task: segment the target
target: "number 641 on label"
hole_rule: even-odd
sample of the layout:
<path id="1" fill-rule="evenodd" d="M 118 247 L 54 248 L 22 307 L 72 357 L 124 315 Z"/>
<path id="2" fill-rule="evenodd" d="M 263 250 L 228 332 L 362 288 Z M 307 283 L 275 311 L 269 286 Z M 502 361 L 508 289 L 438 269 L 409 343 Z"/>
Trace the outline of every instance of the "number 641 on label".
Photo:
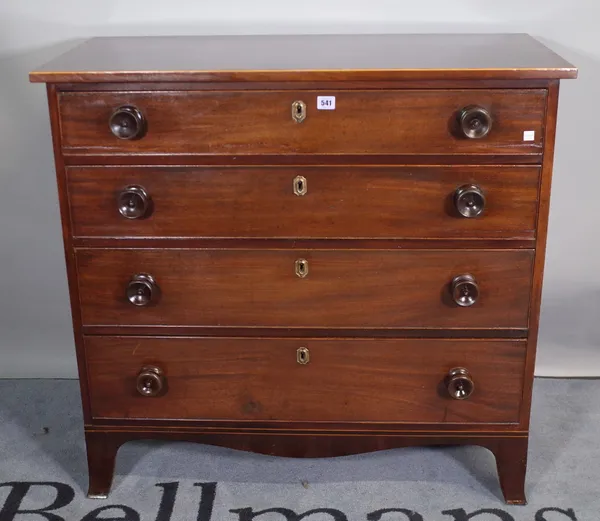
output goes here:
<path id="1" fill-rule="evenodd" d="M 317 110 L 335 110 L 336 106 L 336 100 L 335 96 L 317 96 Z"/>

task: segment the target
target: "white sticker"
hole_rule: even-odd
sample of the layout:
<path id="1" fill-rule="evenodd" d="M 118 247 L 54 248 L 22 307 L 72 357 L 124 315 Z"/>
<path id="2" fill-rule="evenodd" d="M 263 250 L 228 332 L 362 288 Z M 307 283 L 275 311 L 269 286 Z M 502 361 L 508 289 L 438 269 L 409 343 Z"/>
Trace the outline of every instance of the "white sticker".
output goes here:
<path id="1" fill-rule="evenodd" d="M 335 110 L 336 106 L 336 100 L 335 96 L 317 96 L 317 110 Z"/>
<path id="2" fill-rule="evenodd" d="M 523 136 L 523 141 L 528 142 L 535 141 L 535 131 L 524 131 Z"/>

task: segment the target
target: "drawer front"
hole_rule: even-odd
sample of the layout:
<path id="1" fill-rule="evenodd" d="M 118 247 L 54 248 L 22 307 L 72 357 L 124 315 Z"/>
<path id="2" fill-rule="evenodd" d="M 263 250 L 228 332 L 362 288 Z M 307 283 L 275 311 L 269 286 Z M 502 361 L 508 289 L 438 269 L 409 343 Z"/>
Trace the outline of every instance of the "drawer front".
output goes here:
<path id="1" fill-rule="evenodd" d="M 176 249 L 162 250 L 140 249 L 79 249 L 77 255 L 83 325 L 165 325 L 353 328 L 527 328 L 533 250 L 450 250 L 310 250 Z M 451 283 L 457 276 L 472 274 L 478 287 L 464 280 L 454 288 L 457 298 L 464 297 L 464 303 L 476 302 L 467 308 L 453 302 Z M 133 305 L 128 298 L 138 303 L 144 306 Z"/>
<path id="2" fill-rule="evenodd" d="M 462 167 L 325 167 L 303 168 L 264 167 L 248 168 L 96 167 L 72 167 L 67 170 L 74 235 L 83 237 L 207 237 L 284 238 L 534 238 L 539 172 L 537 167 Z M 480 190 L 484 199 L 475 201 L 483 212 L 469 211 L 468 204 L 477 195 L 468 195 Z"/>
<path id="3" fill-rule="evenodd" d="M 524 373 L 525 341 L 480 340 L 366 339 L 300 339 L 87 337 L 85 341 L 92 415 L 96 418 L 138 419 L 145 418 L 209 419 L 356 422 L 372 421 L 381 422 L 501 423 L 518 422 Z M 447 373 L 456 366 L 466 368 L 474 387 L 471 395 L 462 401 L 449 395 Z M 298 362 L 298 349 L 308 352 L 303 365 Z M 143 374 L 145 368 L 161 370 L 159 376 Z M 158 393 L 155 397 L 141 394 L 137 385 L 146 393 Z"/>
<path id="4" fill-rule="evenodd" d="M 512 154 L 542 153 L 542 133 L 546 90 L 430 90 L 308 91 L 250 91 L 66 92 L 60 95 L 62 143 L 66 153 L 149 153 L 231 155 L 266 154 Z M 458 122 L 463 109 L 475 106 L 484 109 L 491 117 L 491 129 L 484 138 L 467 138 Z M 317 99 L 319 95 L 336 96 L 335 110 L 317 110 Z M 306 104 L 305 119 L 298 124 L 292 116 L 292 106 L 297 100 Z M 123 117 L 123 111 L 110 119 L 121 106 L 131 112 Z M 534 133 L 533 140 L 523 141 L 526 130 Z M 478 128 L 488 127 L 481 115 Z M 132 136 L 136 139 L 122 139 L 115 135 Z M 466 114 L 465 126 L 474 120 Z"/>

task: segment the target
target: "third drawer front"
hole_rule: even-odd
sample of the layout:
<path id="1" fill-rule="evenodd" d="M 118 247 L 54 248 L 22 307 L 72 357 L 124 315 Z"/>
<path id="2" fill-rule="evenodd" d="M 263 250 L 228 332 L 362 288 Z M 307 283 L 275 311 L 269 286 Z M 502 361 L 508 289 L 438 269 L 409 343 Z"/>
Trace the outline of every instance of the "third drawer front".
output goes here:
<path id="1" fill-rule="evenodd" d="M 103 337 L 86 337 L 85 344 L 92 414 L 96 418 L 147 419 L 264 420 L 354 422 L 431 422 L 454 423 L 518 422 L 523 385 L 526 342 L 515 340 L 375 339 L 184 338 Z"/>
<path id="2" fill-rule="evenodd" d="M 190 326 L 356 328 L 527 328 L 533 250 L 288 250 L 271 249 L 255 250 L 233 249 L 81 249 L 76 252 L 83 325 Z"/>
<path id="3" fill-rule="evenodd" d="M 415 167 L 322 167 L 300 168 L 268 167 L 245 168 L 201 167 L 73 167 L 68 169 L 69 193 L 74 235 L 82 237 L 187 237 L 302 238 L 516 238 L 529 239 L 534 238 L 539 174 L 538 167 L 465 166 L 455 167 Z"/>

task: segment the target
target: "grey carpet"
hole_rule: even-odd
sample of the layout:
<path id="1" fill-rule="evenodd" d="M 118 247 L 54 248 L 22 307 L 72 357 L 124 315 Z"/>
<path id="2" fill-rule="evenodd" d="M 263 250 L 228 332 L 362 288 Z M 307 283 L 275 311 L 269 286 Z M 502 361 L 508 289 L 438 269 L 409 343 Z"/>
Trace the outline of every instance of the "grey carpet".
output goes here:
<path id="1" fill-rule="evenodd" d="M 508 507 L 501 500 L 493 456 L 485 449 L 476 447 L 413 449 L 401 449 L 341 458 L 316 460 L 275 458 L 214 447 L 184 443 L 138 442 L 126 444 L 119 453 L 112 492 L 108 500 L 90 500 L 85 497 L 87 479 L 82 424 L 77 381 L 62 380 L 0 380 L 0 521 L 121 519 L 151 521 L 251 521 L 300 521 L 352 521 L 357 520 L 466 521 L 473 512 L 483 509 L 490 510 L 474 516 L 475 520 L 556 521 L 564 520 L 597 521 L 600 517 L 600 380 L 569 380 L 537 379 L 535 384 L 527 486 L 529 505 Z M 51 485 L 29 485 L 41 482 L 57 482 L 64 506 L 44 513 L 18 514 L 15 510 L 42 509 L 54 503 L 58 491 Z M 394 509 L 407 509 L 405 513 L 376 511 Z M 314 509 L 330 509 L 304 515 Z M 275 508 L 284 510 L 256 513 Z"/>

